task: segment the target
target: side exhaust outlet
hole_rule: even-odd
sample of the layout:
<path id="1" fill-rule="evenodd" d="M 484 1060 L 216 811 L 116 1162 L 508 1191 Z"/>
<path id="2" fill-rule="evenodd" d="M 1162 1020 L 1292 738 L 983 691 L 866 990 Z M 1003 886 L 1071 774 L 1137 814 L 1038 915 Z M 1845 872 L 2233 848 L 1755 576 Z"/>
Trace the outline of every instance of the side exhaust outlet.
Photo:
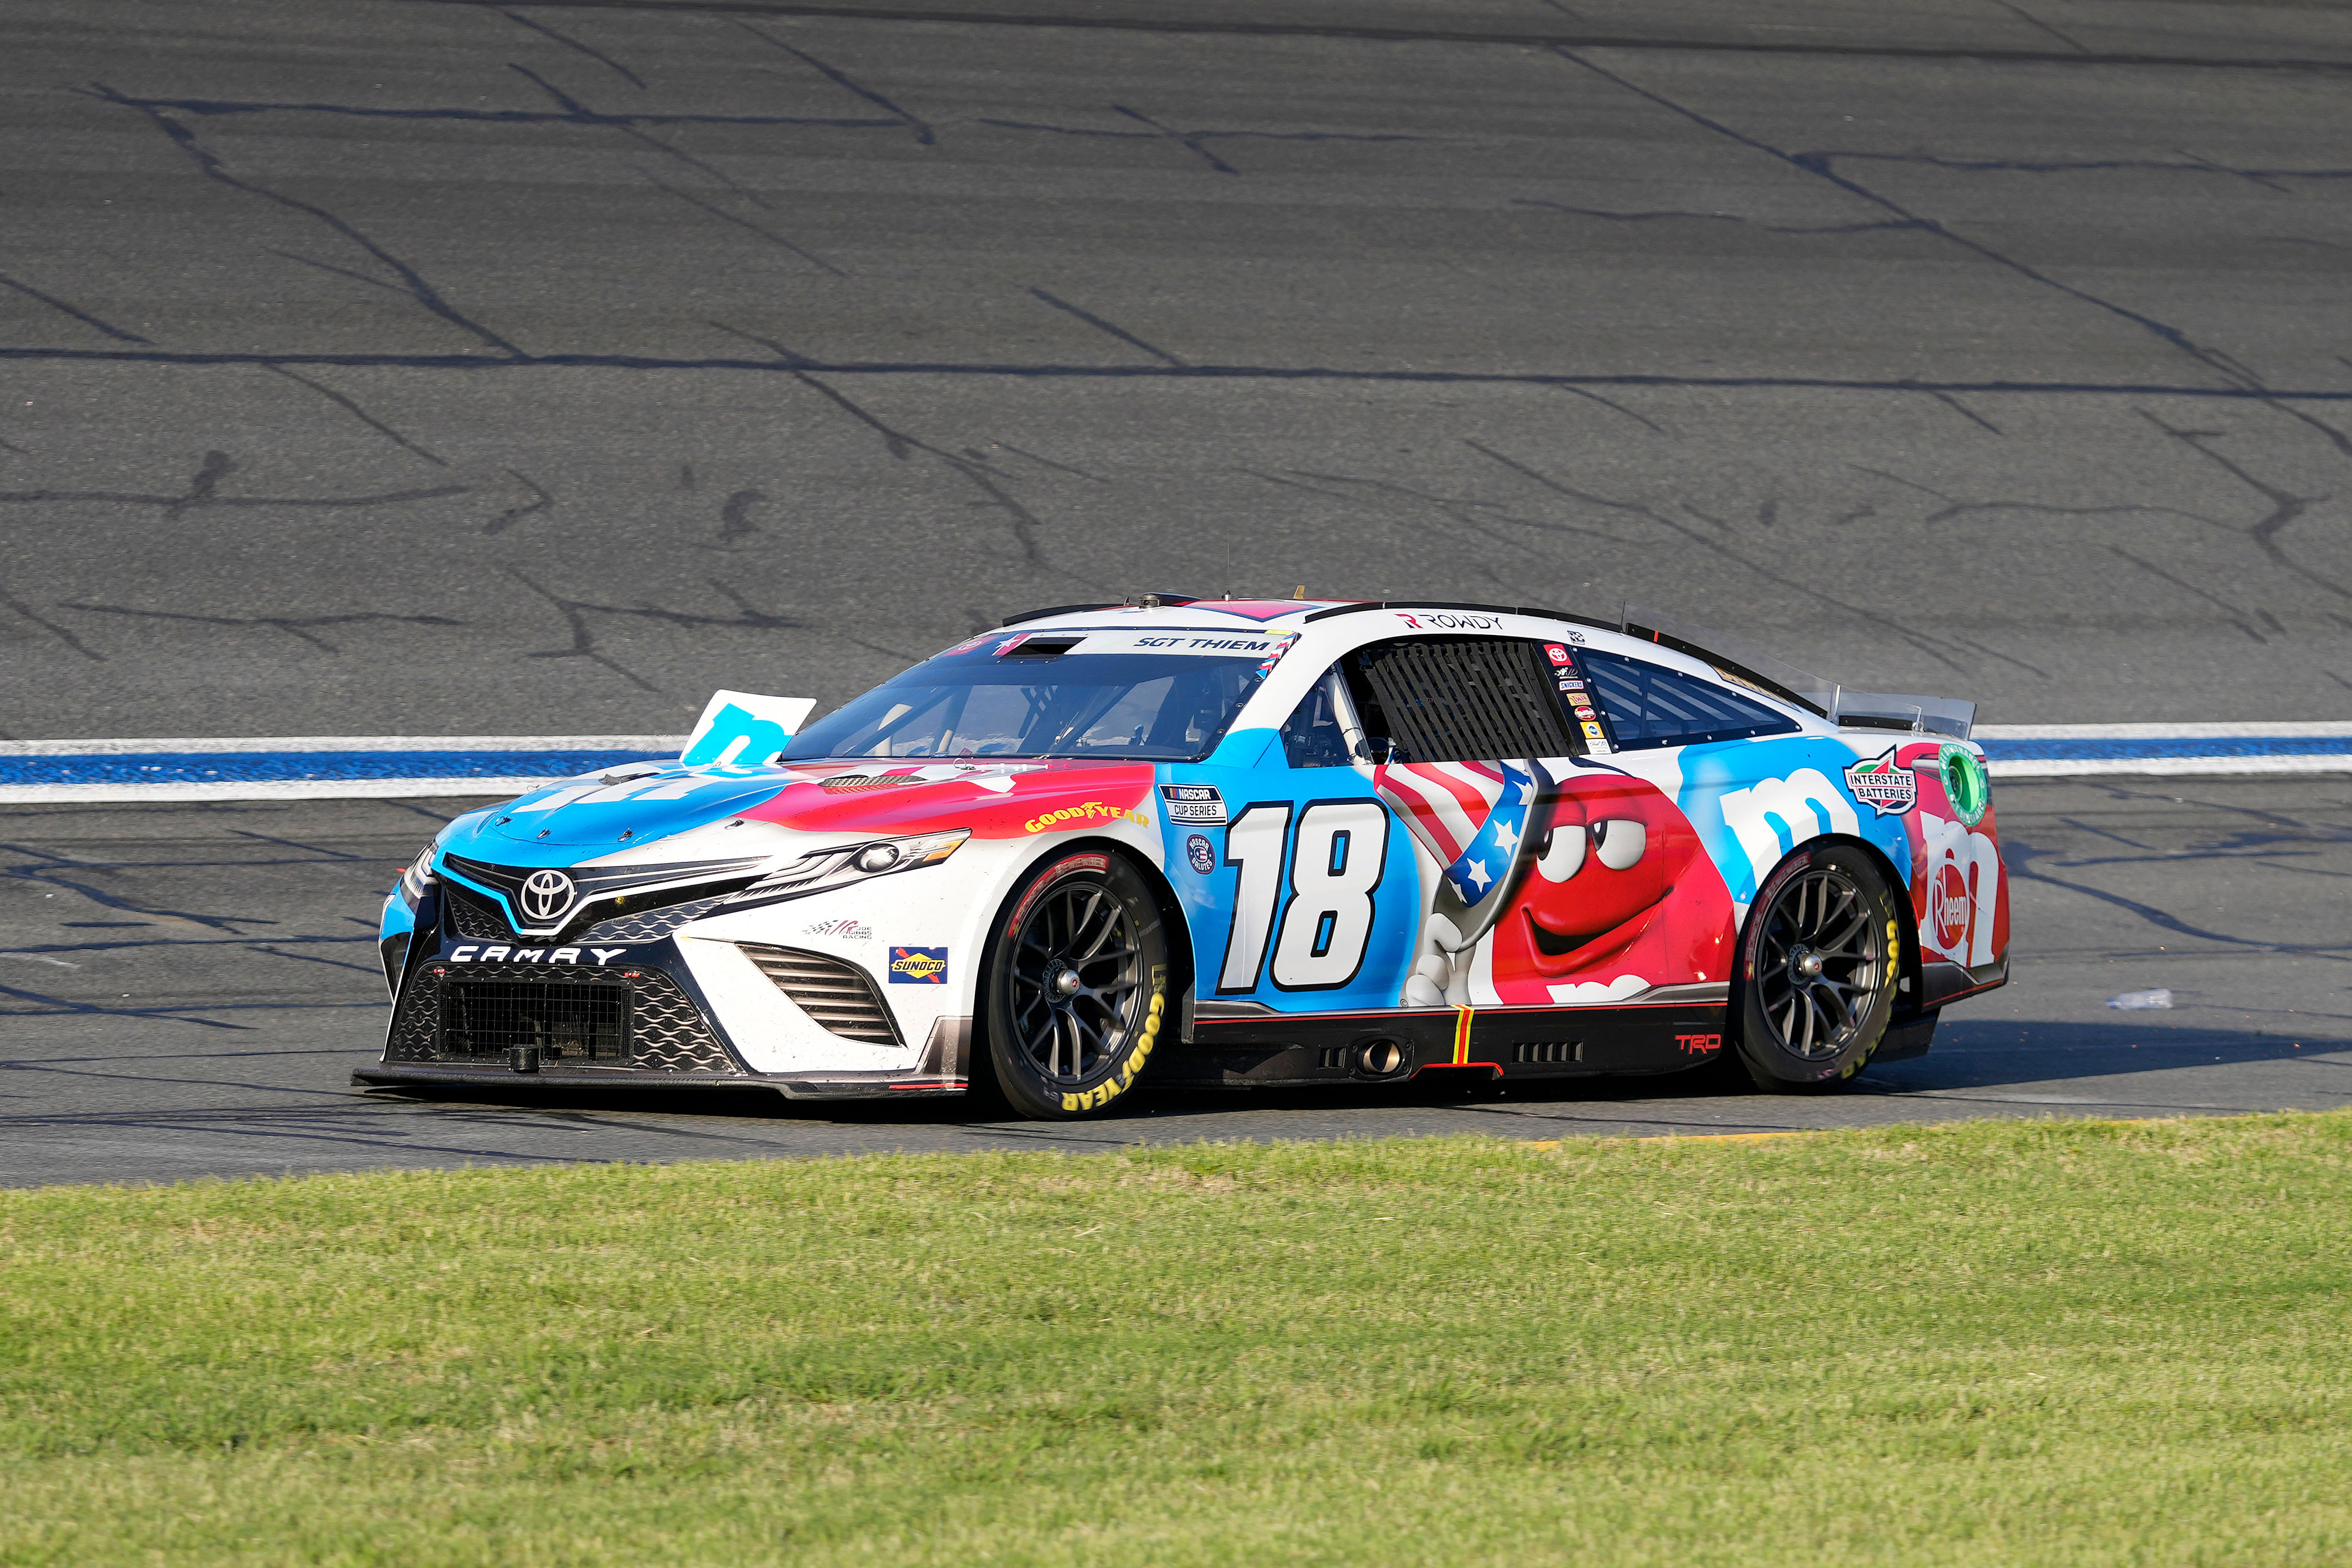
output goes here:
<path id="1" fill-rule="evenodd" d="M 1356 1070 L 1360 1075 L 1373 1078 L 1383 1078 L 1394 1075 L 1406 1065 L 1407 1056 L 1400 1043 L 1391 1040 L 1376 1040 L 1358 1048 Z"/>

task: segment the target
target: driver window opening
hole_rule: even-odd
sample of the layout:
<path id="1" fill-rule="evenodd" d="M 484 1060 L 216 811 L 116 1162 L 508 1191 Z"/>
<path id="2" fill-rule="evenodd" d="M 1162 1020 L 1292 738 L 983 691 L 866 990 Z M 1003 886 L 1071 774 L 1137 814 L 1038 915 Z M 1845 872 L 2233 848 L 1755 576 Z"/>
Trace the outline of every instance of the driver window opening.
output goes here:
<path id="1" fill-rule="evenodd" d="M 1387 762 L 1490 761 L 1521 758 L 1582 756 L 1588 748 L 1559 706 L 1539 643 L 1514 639 L 1424 637 L 1369 645 L 1341 660 L 1346 693 L 1361 722 L 1359 742 L 1364 759 Z"/>
<path id="2" fill-rule="evenodd" d="M 1371 758 L 1346 681 L 1336 664 L 1309 691 L 1280 731 L 1286 758 L 1293 768 L 1347 766 Z"/>

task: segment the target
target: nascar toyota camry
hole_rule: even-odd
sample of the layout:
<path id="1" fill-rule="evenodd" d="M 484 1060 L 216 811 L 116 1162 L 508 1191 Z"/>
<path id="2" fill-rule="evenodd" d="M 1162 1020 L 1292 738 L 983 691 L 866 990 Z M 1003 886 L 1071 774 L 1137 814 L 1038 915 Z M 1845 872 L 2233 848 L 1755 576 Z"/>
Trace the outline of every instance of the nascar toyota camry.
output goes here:
<path id="1" fill-rule="evenodd" d="M 1031 1117 L 1099 1113 L 1144 1082 L 1239 1087 L 1399 1081 L 1445 1071 L 1507 1080 L 1675 1072 L 1731 1055 L 1766 1089 L 1835 1087 L 1873 1061 L 1924 1052 L 1943 1007 L 2007 979 L 2008 889 L 1970 703 L 1851 691 L 1646 611 L 1612 625 L 1542 610 L 1409 601 L 1208 601 L 1151 593 L 1129 603 L 1040 611 L 961 643 L 811 723 L 811 701 L 719 693 L 680 756 L 571 779 L 454 821 L 404 873 L 384 904 L 380 944 L 393 1006 L 383 1061 L 354 1075 L 364 1084 L 605 1083 L 743 1086 L 798 1098 L 955 1094 L 986 1085 Z"/>

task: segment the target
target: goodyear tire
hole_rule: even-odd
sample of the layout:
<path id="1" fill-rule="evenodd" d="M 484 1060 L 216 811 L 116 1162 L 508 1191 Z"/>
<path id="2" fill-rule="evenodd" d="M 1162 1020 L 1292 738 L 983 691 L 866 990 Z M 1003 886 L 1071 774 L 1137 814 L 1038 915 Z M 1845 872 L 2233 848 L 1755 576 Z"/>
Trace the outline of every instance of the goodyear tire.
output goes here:
<path id="1" fill-rule="evenodd" d="M 1758 1086 L 1770 1092 L 1805 1092 L 1836 1088 L 1859 1072 L 1878 1047 L 1891 1020 L 1900 967 L 1902 923 L 1893 891 L 1873 858 L 1853 844 L 1827 843 L 1801 850 L 1780 863 L 1758 894 L 1744 934 L 1731 1007 L 1738 1055 Z"/>
<path id="2" fill-rule="evenodd" d="M 1066 854 L 1035 870 L 1011 899 L 989 956 L 985 1020 L 988 1055 L 998 1092 L 1017 1113 L 1063 1120 L 1097 1113 L 1130 1091 L 1158 1044 L 1169 1010 L 1167 947 L 1156 902 L 1138 871 L 1122 857 L 1106 851 Z"/>

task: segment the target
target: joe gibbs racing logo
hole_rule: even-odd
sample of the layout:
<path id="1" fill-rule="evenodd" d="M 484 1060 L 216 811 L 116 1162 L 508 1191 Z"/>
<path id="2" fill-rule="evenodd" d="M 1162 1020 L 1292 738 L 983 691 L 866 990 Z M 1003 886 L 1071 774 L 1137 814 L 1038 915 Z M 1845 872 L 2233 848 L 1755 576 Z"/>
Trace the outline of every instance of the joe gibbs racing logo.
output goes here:
<path id="1" fill-rule="evenodd" d="M 1098 801 L 1087 801 L 1076 806 L 1047 811 L 1024 822 L 1026 831 L 1035 833 L 1073 822 L 1089 822 L 1097 820 L 1121 821 L 1149 826 L 1150 818 L 1139 810 L 1107 805 Z"/>

